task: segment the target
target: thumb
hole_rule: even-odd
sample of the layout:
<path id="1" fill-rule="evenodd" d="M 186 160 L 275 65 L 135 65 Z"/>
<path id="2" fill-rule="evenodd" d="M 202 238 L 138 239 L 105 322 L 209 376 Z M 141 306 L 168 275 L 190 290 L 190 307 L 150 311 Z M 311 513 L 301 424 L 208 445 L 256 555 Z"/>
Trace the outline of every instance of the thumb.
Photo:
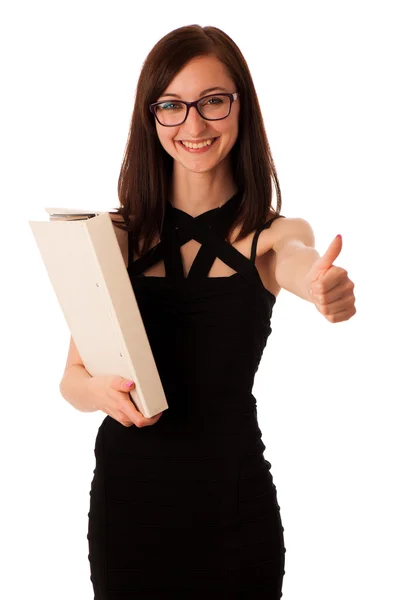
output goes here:
<path id="1" fill-rule="evenodd" d="M 337 257 L 340 253 L 342 248 L 342 237 L 339 233 L 332 241 L 324 255 L 317 259 L 311 268 L 306 278 L 309 284 L 310 284 L 323 278 L 326 273 L 332 266 Z"/>
<path id="2" fill-rule="evenodd" d="M 132 390 L 135 385 L 135 383 L 131 380 L 126 379 L 122 377 L 119 377 L 119 381 L 115 382 L 117 383 L 118 390 L 119 389 L 122 391 L 128 391 Z"/>
<path id="3" fill-rule="evenodd" d="M 318 261 L 318 269 L 322 271 L 323 269 L 328 270 L 336 259 L 340 253 L 342 249 L 342 237 L 339 233 L 333 240 L 325 253 Z"/>

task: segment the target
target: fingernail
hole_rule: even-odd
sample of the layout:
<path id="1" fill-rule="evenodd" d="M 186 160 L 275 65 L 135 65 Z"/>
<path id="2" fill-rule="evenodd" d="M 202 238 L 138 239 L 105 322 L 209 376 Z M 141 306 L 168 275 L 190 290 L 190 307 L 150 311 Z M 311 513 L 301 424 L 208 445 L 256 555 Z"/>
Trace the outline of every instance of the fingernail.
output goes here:
<path id="1" fill-rule="evenodd" d="M 131 386 L 131 384 L 132 386 L 134 382 L 132 380 L 131 382 L 127 382 L 126 385 L 127 388 Z"/>
<path id="2" fill-rule="evenodd" d="M 339 234 L 335 237 L 340 238 L 342 238 L 342 236 L 343 235 Z"/>

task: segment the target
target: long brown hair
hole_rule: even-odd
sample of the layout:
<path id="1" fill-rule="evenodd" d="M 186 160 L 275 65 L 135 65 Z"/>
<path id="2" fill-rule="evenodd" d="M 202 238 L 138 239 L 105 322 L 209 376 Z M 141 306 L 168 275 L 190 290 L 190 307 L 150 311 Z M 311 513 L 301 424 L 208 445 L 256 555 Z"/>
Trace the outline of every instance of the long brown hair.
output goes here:
<path id="1" fill-rule="evenodd" d="M 154 119 L 149 109 L 149 104 L 156 101 L 178 73 L 191 59 L 201 56 L 214 55 L 225 65 L 240 95 L 238 139 L 231 150 L 231 162 L 235 184 L 242 198 L 240 207 L 228 234 L 228 238 L 236 225 L 241 222 L 241 229 L 237 240 L 242 239 L 264 223 L 269 217 L 281 213 L 281 193 L 278 179 L 271 153 L 257 96 L 248 66 L 239 48 L 229 36 L 217 27 L 191 25 L 178 28 L 164 36 L 152 49 L 145 60 L 139 77 L 131 123 L 118 183 L 118 194 L 120 206 L 116 209 L 124 222 L 119 228 L 132 232 L 132 247 L 138 256 L 145 254 L 150 248 L 155 237 L 159 238 L 162 228 L 174 160 L 164 149 L 158 139 Z M 272 209 L 272 181 L 276 188 L 277 208 Z M 139 248 L 139 238 L 142 242 Z"/>

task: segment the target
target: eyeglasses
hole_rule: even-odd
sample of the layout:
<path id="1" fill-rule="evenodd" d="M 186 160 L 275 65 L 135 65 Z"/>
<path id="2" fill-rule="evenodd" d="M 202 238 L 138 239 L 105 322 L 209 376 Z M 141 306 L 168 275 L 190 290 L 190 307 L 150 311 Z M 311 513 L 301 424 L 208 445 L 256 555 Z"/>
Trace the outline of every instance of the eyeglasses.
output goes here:
<path id="1" fill-rule="evenodd" d="M 223 93 L 215 95 L 208 95 L 203 97 L 196 101 L 190 102 L 169 100 L 153 103 L 148 106 L 150 110 L 160 124 L 167 127 L 171 127 L 180 125 L 185 121 L 192 106 L 195 108 L 201 117 L 207 120 L 214 121 L 224 119 L 230 115 L 232 103 L 239 98 L 239 93 Z"/>

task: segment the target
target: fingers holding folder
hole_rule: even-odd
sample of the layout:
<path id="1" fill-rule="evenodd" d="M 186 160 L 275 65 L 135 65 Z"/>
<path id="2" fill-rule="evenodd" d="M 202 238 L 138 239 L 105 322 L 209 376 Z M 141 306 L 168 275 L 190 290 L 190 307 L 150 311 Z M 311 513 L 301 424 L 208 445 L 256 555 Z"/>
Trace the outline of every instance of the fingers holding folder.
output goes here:
<path id="1" fill-rule="evenodd" d="M 135 382 L 129 382 L 124 378 L 118 376 L 98 376 L 91 378 L 88 382 L 88 390 L 90 394 L 94 405 L 97 409 L 101 410 L 126 427 L 134 425 L 140 428 L 155 424 L 160 419 L 162 412 L 151 418 L 144 417 L 134 406 L 130 399 L 129 393 L 135 386 Z M 131 385 L 126 384 L 131 383 Z"/>

